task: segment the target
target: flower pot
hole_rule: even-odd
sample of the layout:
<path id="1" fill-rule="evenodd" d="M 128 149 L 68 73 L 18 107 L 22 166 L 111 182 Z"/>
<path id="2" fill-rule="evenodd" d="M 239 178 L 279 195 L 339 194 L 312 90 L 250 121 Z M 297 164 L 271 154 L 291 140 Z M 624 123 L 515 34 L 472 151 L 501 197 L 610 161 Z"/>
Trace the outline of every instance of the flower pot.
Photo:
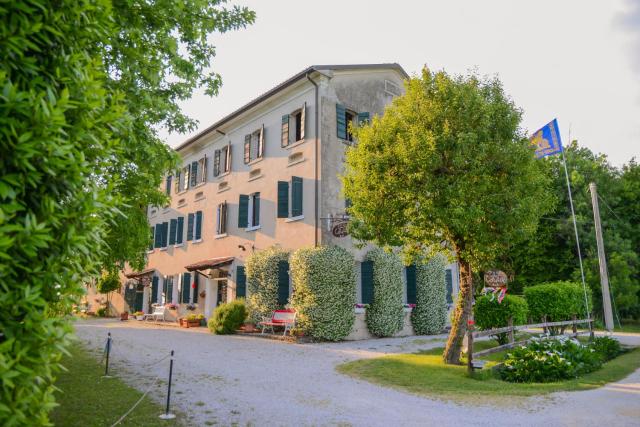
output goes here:
<path id="1" fill-rule="evenodd" d="M 245 323 L 244 326 L 244 331 L 250 333 L 254 332 L 255 330 L 255 325 L 252 323 Z"/>
<path id="2" fill-rule="evenodd" d="M 125 321 L 128 320 L 128 312 L 124 312 L 120 314 L 120 317 L 121 321 Z"/>
<path id="3" fill-rule="evenodd" d="M 135 316 L 136 318 L 136 320 L 140 321 L 144 320 L 144 315 L 139 315 Z"/>
<path id="4" fill-rule="evenodd" d="M 196 319 L 197 320 L 188 320 L 185 318 L 181 318 L 180 321 L 180 326 L 184 328 L 188 328 L 199 327 L 201 323 L 200 324 L 200 320 Z"/>

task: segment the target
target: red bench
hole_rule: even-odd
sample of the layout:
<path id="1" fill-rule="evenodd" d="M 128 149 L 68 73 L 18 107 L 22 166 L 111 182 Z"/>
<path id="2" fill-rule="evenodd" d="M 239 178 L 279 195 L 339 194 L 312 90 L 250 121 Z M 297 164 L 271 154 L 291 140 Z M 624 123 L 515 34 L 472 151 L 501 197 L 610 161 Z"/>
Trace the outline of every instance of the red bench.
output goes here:
<path id="1" fill-rule="evenodd" d="M 284 327 L 283 336 L 286 336 L 287 331 L 291 332 L 291 329 L 295 326 L 295 322 L 296 314 L 295 310 L 275 310 L 270 318 L 268 317 L 263 318 L 263 321 L 259 322 L 259 324 L 261 327 L 261 333 L 264 334 L 267 329 L 271 329 L 271 333 L 275 333 L 274 327 Z"/>

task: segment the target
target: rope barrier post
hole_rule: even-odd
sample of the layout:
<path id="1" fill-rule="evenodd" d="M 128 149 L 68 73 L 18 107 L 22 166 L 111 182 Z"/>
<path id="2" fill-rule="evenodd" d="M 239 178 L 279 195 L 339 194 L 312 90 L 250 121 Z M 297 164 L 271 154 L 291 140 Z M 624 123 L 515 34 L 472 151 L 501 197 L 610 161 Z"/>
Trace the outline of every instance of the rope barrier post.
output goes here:
<path id="1" fill-rule="evenodd" d="M 164 420 L 173 419 L 177 416 L 169 412 L 170 404 L 171 385 L 172 379 L 172 375 L 174 350 L 172 350 L 171 353 L 170 363 L 169 376 L 167 396 L 165 413 L 160 415 L 159 418 Z"/>
<path id="2" fill-rule="evenodd" d="M 111 340 L 112 342 L 111 334 L 109 331 L 105 349 L 106 351 L 106 355 L 105 372 L 103 376 L 103 378 L 110 378 L 112 377 L 108 374 L 109 366 L 109 359 L 111 347 Z"/>

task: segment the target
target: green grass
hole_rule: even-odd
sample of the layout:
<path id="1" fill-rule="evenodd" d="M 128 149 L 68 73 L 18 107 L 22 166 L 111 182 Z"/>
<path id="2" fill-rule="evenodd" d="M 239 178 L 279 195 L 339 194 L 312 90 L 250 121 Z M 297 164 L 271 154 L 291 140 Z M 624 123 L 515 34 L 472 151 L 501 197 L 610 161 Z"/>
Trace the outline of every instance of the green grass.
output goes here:
<path id="1" fill-rule="evenodd" d="M 593 389 L 624 378 L 640 366 L 640 348 L 636 348 L 604 364 L 601 369 L 573 380 L 551 383 L 509 383 L 493 376 L 490 367 L 503 357 L 505 353 L 496 353 L 485 358 L 488 362 L 483 370 L 477 372 L 472 376 L 467 375 L 465 366 L 444 365 L 442 358 L 442 347 L 414 354 L 399 354 L 370 359 L 365 359 L 349 362 L 338 366 L 337 371 L 350 376 L 417 394 L 447 400 L 483 403 L 491 403 L 491 397 L 524 397 L 560 391 L 575 391 Z M 474 351 L 495 346 L 495 341 L 482 341 L 474 343 Z"/>
<path id="2" fill-rule="evenodd" d="M 143 393 L 127 385 L 118 378 L 101 378 L 104 372 L 104 365 L 99 365 L 95 358 L 79 346 L 75 346 L 71 351 L 71 355 L 64 358 L 62 363 L 69 371 L 60 373 L 55 384 L 60 390 L 56 395 L 56 400 L 59 405 L 51 413 L 51 420 L 55 425 L 62 426 L 102 427 L 111 425 L 134 405 Z M 153 426 L 177 426 L 182 425 L 175 420 L 163 421 L 157 417 L 165 410 L 162 406 L 151 401 L 147 396 L 119 426 L 134 426 L 138 427 Z"/>

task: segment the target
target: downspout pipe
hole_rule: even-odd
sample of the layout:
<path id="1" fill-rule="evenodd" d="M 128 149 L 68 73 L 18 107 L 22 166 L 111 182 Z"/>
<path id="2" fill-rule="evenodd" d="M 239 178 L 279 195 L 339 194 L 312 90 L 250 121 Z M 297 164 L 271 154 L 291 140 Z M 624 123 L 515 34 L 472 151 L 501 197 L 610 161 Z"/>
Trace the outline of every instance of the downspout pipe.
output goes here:
<path id="1" fill-rule="evenodd" d="M 310 83 L 314 85 L 315 89 L 315 123 L 314 130 L 315 134 L 314 149 L 315 153 L 314 178 L 314 200 L 315 208 L 314 221 L 315 225 L 314 240 L 314 246 L 318 247 L 319 213 L 319 184 L 318 180 L 319 170 L 319 113 L 320 110 L 319 105 L 319 85 L 310 77 L 309 72 L 305 74 Z"/>

